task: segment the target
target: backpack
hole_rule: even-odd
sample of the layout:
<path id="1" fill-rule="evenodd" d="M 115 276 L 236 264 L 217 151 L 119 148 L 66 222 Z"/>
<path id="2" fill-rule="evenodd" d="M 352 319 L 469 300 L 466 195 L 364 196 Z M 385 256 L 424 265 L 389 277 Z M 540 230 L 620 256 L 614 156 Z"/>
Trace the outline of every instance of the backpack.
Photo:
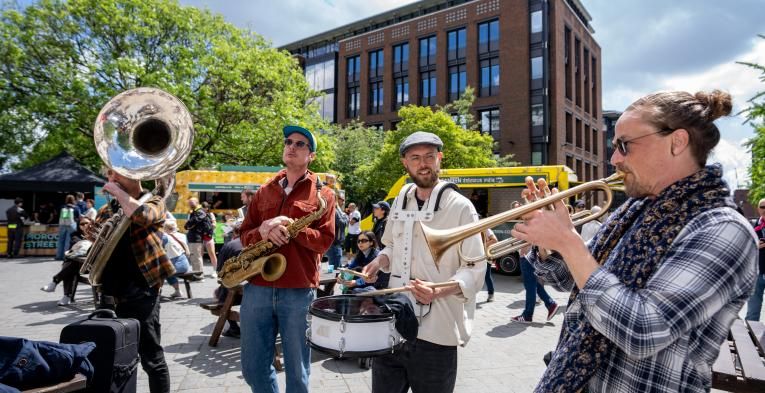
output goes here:
<path id="1" fill-rule="evenodd" d="M 335 210 L 335 244 L 343 244 L 345 237 L 346 228 L 348 224 L 348 219 L 346 215 L 342 213 L 340 209 L 336 207 Z"/>
<path id="2" fill-rule="evenodd" d="M 203 219 L 199 224 L 199 232 L 204 235 L 212 237 L 214 235 L 214 231 L 215 229 L 211 219 L 209 215 L 205 214 Z"/>
<path id="3" fill-rule="evenodd" d="M 66 206 L 61 209 L 59 217 L 59 225 L 75 226 L 75 222 L 74 209 L 71 207 Z"/>

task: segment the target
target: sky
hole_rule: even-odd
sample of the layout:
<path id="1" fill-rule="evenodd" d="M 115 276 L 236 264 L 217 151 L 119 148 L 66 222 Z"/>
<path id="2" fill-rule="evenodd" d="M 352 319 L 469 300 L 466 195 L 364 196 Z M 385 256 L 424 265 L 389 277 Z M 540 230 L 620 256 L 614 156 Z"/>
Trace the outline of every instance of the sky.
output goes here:
<path id="1" fill-rule="evenodd" d="M 733 96 L 734 114 L 747 107 L 749 99 L 759 91 L 765 90 L 765 84 L 760 82 L 758 72 L 735 62 L 752 62 L 765 65 L 765 40 L 756 35 L 765 33 L 765 0 L 670 0 L 580 0 L 592 17 L 591 24 L 595 31 L 595 38 L 601 47 L 603 110 L 622 110 L 639 97 L 658 90 L 680 90 L 692 92 L 716 89 L 727 91 Z M 223 15 L 226 20 L 240 27 L 254 31 L 268 39 L 278 47 L 415 1 L 409 0 L 188 0 L 180 0 L 181 4 L 201 7 Z M 717 120 L 722 139 L 709 161 L 723 164 L 726 179 L 733 188 L 746 187 L 751 156 L 742 143 L 755 135 L 752 126 L 744 123 L 744 117 L 739 115 Z"/>

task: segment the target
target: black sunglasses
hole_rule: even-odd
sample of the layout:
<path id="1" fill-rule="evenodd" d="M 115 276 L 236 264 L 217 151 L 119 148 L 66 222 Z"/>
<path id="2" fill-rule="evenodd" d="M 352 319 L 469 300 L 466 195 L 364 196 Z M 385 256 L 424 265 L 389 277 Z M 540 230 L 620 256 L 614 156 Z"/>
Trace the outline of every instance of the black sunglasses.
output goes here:
<path id="1" fill-rule="evenodd" d="M 287 137 L 284 141 L 285 146 L 291 146 L 294 144 L 297 148 L 301 148 L 309 146 L 308 145 L 308 143 L 303 141 L 294 141 L 288 138 Z"/>
<path id="2" fill-rule="evenodd" d="M 640 136 L 626 140 L 619 138 L 616 139 L 614 144 L 621 155 L 626 156 L 629 152 L 628 148 L 628 144 L 633 142 L 636 140 L 649 136 L 662 133 L 670 133 L 675 130 L 665 128 L 656 132 L 651 133 Z"/>
<path id="3" fill-rule="evenodd" d="M 369 239 L 358 239 L 357 242 L 360 243 L 366 243 L 370 241 Z"/>
<path id="4" fill-rule="evenodd" d="M 765 205 L 760 205 L 759 208 L 761 209 L 765 209 Z"/>

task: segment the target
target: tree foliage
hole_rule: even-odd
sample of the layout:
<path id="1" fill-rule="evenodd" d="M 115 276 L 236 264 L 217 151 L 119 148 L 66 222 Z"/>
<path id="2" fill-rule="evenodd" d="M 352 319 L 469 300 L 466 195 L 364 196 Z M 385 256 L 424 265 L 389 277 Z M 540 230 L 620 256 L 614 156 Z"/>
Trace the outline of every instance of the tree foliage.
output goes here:
<path id="1" fill-rule="evenodd" d="M 22 10 L 8 8 L 2 11 L 0 31 L 0 135 L 4 142 L 0 147 L 0 168 L 6 167 L 16 157 L 20 167 L 33 165 L 65 150 L 92 167 L 100 165 L 92 140 L 92 129 L 97 113 L 110 98 L 122 91 L 141 86 L 157 87 L 178 96 L 189 109 L 194 120 L 196 135 L 193 150 L 184 169 L 210 167 L 223 163 L 249 165 L 281 165 L 282 125 L 292 123 L 315 129 L 323 123 L 314 109 L 305 104 L 313 95 L 297 63 L 287 52 L 277 50 L 256 33 L 238 29 L 210 12 L 183 6 L 172 0 L 42 0 Z M 311 167 L 316 170 L 327 170 L 334 159 L 331 149 L 326 149 Z M 331 146 L 326 136 L 319 136 L 319 146 Z"/>
<path id="2" fill-rule="evenodd" d="M 755 128 L 755 136 L 748 141 L 747 145 L 751 150 L 753 158 L 750 168 L 751 188 L 750 186 L 749 197 L 752 204 L 756 204 L 760 199 L 765 198 L 765 91 L 760 91 L 748 101 L 750 106 L 742 112 L 747 116 L 747 121 Z M 765 84 L 765 65 L 753 63 L 740 63 L 762 72 L 758 79 Z M 765 39 L 765 35 L 759 35 L 760 38 Z"/>

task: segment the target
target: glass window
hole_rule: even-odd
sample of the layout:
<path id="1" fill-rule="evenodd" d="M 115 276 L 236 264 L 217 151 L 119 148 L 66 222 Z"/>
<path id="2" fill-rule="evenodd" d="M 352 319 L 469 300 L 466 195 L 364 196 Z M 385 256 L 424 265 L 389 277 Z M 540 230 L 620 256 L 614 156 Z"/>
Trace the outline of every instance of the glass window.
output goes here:
<path id="1" fill-rule="evenodd" d="M 357 86 L 348 88 L 347 107 L 347 118 L 354 118 L 358 117 L 359 109 L 359 87 Z"/>
<path id="2" fill-rule="evenodd" d="M 479 24 L 478 28 L 479 32 L 479 53 L 486 53 L 496 51 L 499 49 L 499 23 L 498 19 L 493 21 L 487 22 Z"/>
<path id="3" fill-rule="evenodd" d="M 434 65 L 436 61 L 436 36 L 420 39 L 420 52 L 419 54 L 420 58 L 419 65 L 421 66 Z"/>
<path id="4" fill-rule="evenodd" d="M 360 56 L 354 56 L 356 57 L 351 57 L 347 59 L 347 65 L 346 69 L 347 73 L 347 82 L 350 83 L 354 82 L 358 82 L 360 78 Z"/>
<path id="5" fill-rule="evenodd" d="M 369 53 L 369 78 L 383 77 L 384 65 L 383 50 L 378 50 Z"/>
<path id="6" fill-rule="evenodd" d="M 539 56 L 537 57 L 533 57 L 531 60 L 531 79 L 539 79 L 543 77 L 543 65 L 542 58 L 543 57 Z"/>
<path id="7" fill-rule="evenodd" d="M 535 104 L 531 106 L 531 126 L 543 126 L 544 122 L 544 110 L 542 104 Z"/>
<path id="8" fill-rule="evenodd" d="M 433 105 L 435 104 L 436 88 L 436 75 L 435 71 L 430 71 L 421 73 L 421 85 L 420 92 L 421 100 L 420 104 L 424 106 Z"/>
<path id="9" fill-rule="evenodd" d="M 393 47 L 393 69 L 394 73 L 408 72 L 409 52 L 409 43 L 405 43 Z"/>
<path id="10" fill-rule="evenodd" d="M 381 81 L 370 83 L 370 99 L 369 114 L 377 114 L 382 113 L 383 101 L 383 82 Z"/>
<path id="11" fill-rule="evenodd" d="M 543 28 L 543 24 L 542 11 L 538 10 L 531 13 L 530 23 L 531 25 L 531 33 L 538 33 L 542 32 Z"/>
<path id="12" fill-rule="evenodd" d="M 396 78 L 394 84 L 395 82 L 395 108 L 397 109 L 409 103 L 409 84 L 408 77 L 404 77 Z"/>
<path id="13" fill-rule="evenodd" d="M 335 86 L 335 61 L 334 59 L 324 63 L 325 67 L 324 68 L 324 85 L 323 89 L 333 89 Z"/>
<path id="14" fill-rule="evenodd" d="M 334 122 L 334 93 L 330 94 L 326 94 L 323 98 L 323 102 L 322 115 L 323 119 L 329 122 Z"/>
<path id="15" fill-rule="evenodd" d="M 480 63 L 480 88 L 479 95 L 483 97 L 488 96 L 492 96 L 498 94 L 500 81 L 499 78 L 499 58 L 484 59 Z"/>
<path id="16" fill-rule="evenodd" d="M 457 100 L 461 94 L 465 91 L 466 85 L 466 66 L 463 64 L 457 66 L 449 67 L 449 100 L 452 101 Z"/>
<path id="17" fill-rule="evenodd" d="M 466 40 L 466 30 L 464 28 L 448 32 L 448 51 L 447 60 L 454 60 L 461 59 L 465 57 Z"/>
<path id="18" fill-rule="evenodd" d="M 498 141 L 500 136 L 500 132 L 499 128 L 500 124 L 499 119 L 500 114 L 499 109 L 491 109 L 489 110 L 480 111 L 479 115 L 481 123 L 481 133 L 491 135 L 495 141 Z"/>

